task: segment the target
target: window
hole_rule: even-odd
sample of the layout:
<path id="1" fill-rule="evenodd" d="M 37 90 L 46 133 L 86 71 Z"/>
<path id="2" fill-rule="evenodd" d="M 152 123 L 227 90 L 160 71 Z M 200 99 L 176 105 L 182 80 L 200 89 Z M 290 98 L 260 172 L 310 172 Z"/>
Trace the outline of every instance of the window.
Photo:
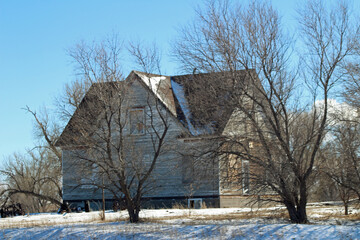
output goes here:
<path id="1" fill-rule="evenodd" d="M 144 108 L 135 108 L 130 110 L 130 134 L 133 135 L 138 135 L 145 134 L 145 121 Z"/>
<path id="2" fill-rule="evenodd" d="M 231 190 L 232 191 L 241 188 L 241 177 L 242 179 L 241 170 L 241 162 L 237 156 L 235 155 L 230 154 L 226 160 L 224 162 L 223 172 L 222 174 L 223 184 L 223 188 L 227 190 Z"/>
<path id="3" fill-rule="evenodd" d="M 184 156 L 182 160 L 182 183 L 187 184 L 189 184 L 193 182 L 193 180 L 194 168 L 192 159 L 188 156 Z"/>
<path id="4" fill-rule="evenodd" d="M 242 161 L 242 177 L 243 193 L 245 194 L 249 194 L 250 188 L 250 178 L 249 165 L 249 161 Z"/>

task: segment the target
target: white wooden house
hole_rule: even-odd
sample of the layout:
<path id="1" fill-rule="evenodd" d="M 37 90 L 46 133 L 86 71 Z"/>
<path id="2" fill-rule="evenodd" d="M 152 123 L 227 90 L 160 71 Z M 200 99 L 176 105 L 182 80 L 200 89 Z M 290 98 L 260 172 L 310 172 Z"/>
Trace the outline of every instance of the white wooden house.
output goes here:
<path id="1" fill-rule="evenodd" d="M 191 207 L 196 207 L 205 202 L 207 206 L 218 207 L 229 207 L 243 205 L 245 197 L 249 195 L 250 189 L 250 182 L 248 178 L 249 164 L 244 161 L 241 174 L 245 177 L 240 184 L 235 184 L 231 187 L 222 180 L 221 163 L 216 159 L 199 159 L 194 157 L 194 151 L 200 152 L 209 140 L 227 134 L 234 134 L 235 130 L 234 117 L 238 118 L 232 106 L 222 100 L 227 97 L 226 92 L 219 96 L 213 95 L 210 90 L 195 83 L 206 80 L 211 81 L 221 77 L 219 88 L 226 83 L 226 74 L 222 73 L 195 74 L 175 76 L 163 76 L 132 71 L 129 75 L 121 84 L 128 84 L 129 86 L 126 104 L 124 108 L 127 113 L 128 123 L 123 133 L 134 141 L 133 147 L 124 150 L 141 154 L 144 159 L 153 154 L 151 136 L 146 130 L 157 118 L 148 118 L 153 98 L 160 101 L 159 109 L 167 113 L 169 124 L 169 130 L 166 136 L 166 142 L 169 146 L 160 156 L 148 185 L 149 191 L 145 191 L 143 198 L 145 206 L 161 207 L 165 206 L 169 207 L 176 203 L 187 204 Z M 78 167 L 80 154 L 85 154 L 86 142 L 81 141 L 83 134 L 76 130 L 76 126 L 83 123 L 77 120 L 81 110 L 97 106 L 89 104 L 92 100 L 90 94 L 96 86 L 92 86 L 66 127 L 57 143 L 62 150 L 63 188 L 63 201 L 83 206 L 86 201 L 93 203 L 91 208 L 96 208 L 96 203 L 102 199 L 102 190 L 91 183 L 87 184 L 88 179 L 96 178 L 96 172 L 86 171 L 86 164 L 82 164 L 83 168 Z M 104 191 L 108 209 L 112 206 L 113 195 L 110 191 Z M 242 81 L 246 82 L 247 74 L 256 74 L 252 70 L 236 72 Z M 206 115 L 203 111 L 198 111 L 197 106 L 200 102 L 208 106 Z M 97 84 L 97 88 L 114 83 Z M 93 123 L 92 130 L 96 123 L 96 119 L 88 119 Z M 105 111 L 103 108 L 95 111 Z M 207 94 L 200 94 L 205 90 Z M 87 128 L 82 128 L 84 132 Z"/>

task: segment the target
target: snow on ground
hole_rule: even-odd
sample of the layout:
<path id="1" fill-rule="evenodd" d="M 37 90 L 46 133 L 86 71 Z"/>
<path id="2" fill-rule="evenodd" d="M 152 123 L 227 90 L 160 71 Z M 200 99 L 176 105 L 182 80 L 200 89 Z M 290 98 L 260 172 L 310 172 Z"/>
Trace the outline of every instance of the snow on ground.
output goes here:
<path id="1" fill-rule="evenodd" d="M 18 228 L 11 228 L 0 230 L 0 239 L 360 239 L 360 220 L 340 220 L 334 217 L 343 210 L 339 207 L 312 207 L 309 211 L 310 220 L 312 224 L 291 224 L 285 219 L 271 217 L 265 215 L 283 210 L 278 208 L 269 208 L 256 212 L 248 208 L 210 209 L 189 210 L 181 209 L 141 210 L 141 216 L 146 222 L 135 224 L 131 224 L 126 221 L 127 213 L 123 211 L 115 213 L 110 211 L 106 213 L 106 219 L 114 222 L 100 223 L 100 212 L 60 214 L 41 214 L 0 219 L 1 228 L 18 226 Z M 37 223 L 42 227 L 24 227 L 28 223 Z M 352 209 L 353 214 L 359 214 L 359 209 Z M 323 218 L 327 216 L 328 220 L 318 220 Z M 249 218 L 249 214 L 254 217 Z M 52 226 L 45 225 L 57 224 Z"/>
<path id="2" fill-rule="evenodd" d="M 26 228 L 18 229 L 8 229 L 0 231 L 0 238 L 7 239 L 360 239 L 360 225 L 347 226 L 331 225 L 309 225 L 287 224 L 270 224 L 258 223 L 246 220 L 239 220 L 235 221 L 220 221 L 216 222 L 210 221 L 208 223 L 198 224 L 194 223 L 190 224 L 178 223 L 148 223 L 132 224 L 125 222 L 89 224 Z"/>

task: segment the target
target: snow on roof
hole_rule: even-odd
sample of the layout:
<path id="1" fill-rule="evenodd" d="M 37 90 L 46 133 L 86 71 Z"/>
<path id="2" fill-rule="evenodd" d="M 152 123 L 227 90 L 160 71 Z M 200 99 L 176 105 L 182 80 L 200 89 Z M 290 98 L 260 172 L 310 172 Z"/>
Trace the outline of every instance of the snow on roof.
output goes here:
<path id="1" fill-rule="evenodd" d="M 194 126 L 192 126 L 190 118 L 190 112 L 187 101 L 185 97 L 185 95 L 183 87 L 179 84 L 171 80 L 171 83 L 174 94 L 178 100 L 178 101 L 183 112 L 187 123 L 188 125 L 189 130 L 192 135 L 195 135 L 195 130 Z"/>
<path id="2" fill-rule="evenodd" d="M 192 135 L 196 136 L 204 134 L 212 134 L 214 131 L 211 125 L 204 125 L 200 127 L 196 126 L 192 123 L 192 117 L 190 108 L 182 85 L 172 80 L 172 78 L 168 76 L 164 76 L 144 73 L 136 71 L 135 72 L 141 79 L 152 91 L 165 105 L 175 117 L 178 117 L 174 99 L 175 96 L 178 101 L 181 109 L 185 117 L 187 127 Z"/>
<path id="3" fill-rule="evenodd" d="M 171 79 L 171 84 L 173 92 L 173 93 L 177 99 L 184 115 L 190 132 L 193 136 L 197 136 L 202 134 L 206 134 L 213 133 L 213 131 L 212 127 L 206 126 L 202 126 L 202 128 L 201 128 L 194 126 L 191 120 L 192 118 L 191 113 L 188 102 L 186 98 L 183 86 L 176 82 Z"/>
<path id="4" fill-rule="evenodd" d="M 152 91 L 162 102 L 169 110 L 174 116 L 177 116 L 172 94 L 171 91 L 171 86 L 170 82 L 169 77 L 165 76 L 154 76 L 152 75 L 139 72 L 136 71 L 136 73 L 143 81 Z"/>

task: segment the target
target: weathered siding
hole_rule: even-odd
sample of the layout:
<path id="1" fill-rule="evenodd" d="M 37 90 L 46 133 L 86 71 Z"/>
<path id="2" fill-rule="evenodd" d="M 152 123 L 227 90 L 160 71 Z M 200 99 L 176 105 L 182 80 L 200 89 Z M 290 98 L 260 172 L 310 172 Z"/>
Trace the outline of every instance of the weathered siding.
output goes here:
<path id="1" fill-rule="evenodd" d="M 179 136 L 184 134 L 186 130 L 170 112 L 169 113 L 161 103 L 159 106 L 162 112 L 167 114 L 167 119 L 170 123 L 170 127 L 167 133 L 165 145 L 162 149 L 162 153 L 158 159 L 157 164 L 148 182 L 150 184 L 149 191 L 146 191 L 144 197 L 164 198 L 179 197 L 185 197 L 218 196 L 219 192 L 217 164 L 204 166 L 200 164 L 195 164 L 194 171 L 194 176 L 202 176 L 202 178 L 194 179 L 193 184 L 184 183 L 182 167 L 183 158 L 182 154 L 187 153 L 194 147 L 194 143 L 178 140 Z M 78 158 L 82 152 L 73 148 L 63 148 L 63 196 L 64 200 L 82 200 L 101 199 L 101 190 L 97 190 L 92 187 L 77 187 L 87 173 L 81 165 L 81 161 Z M 139 107 L 143 107 L 145 112 L 146 127 L 150 129 L 151 123 L 161 129 L 162 126 L 160 118 L 155 109 L 156 103 L 154 96 L 138 81 L 134 81 L 131 86 L 131 90 L 126 101 L 126 105 L 122 111 L 125 112 L 132 108 Z M 141 155 L 145 163 L 150 164 L 154 153 L 151 136 L 151 132 L 143 135 L 128 136 L 127 141 L 130 147 L 127 150 L 130 158 L 133 154 L 137 156 Z M 124 131 L 127 136 L 130 132 L 130 124 L 128 124 Z M 105 196 L 108 200 L 113 198 L 112 194 L 105 192 Z M 209 174 L 200 175 L 204 172 L 205 167 L 209 169 Z M 151 114 L 150 105 L 156 114 Z M 150 115 L 154 117 L 151 122 Z"/>

